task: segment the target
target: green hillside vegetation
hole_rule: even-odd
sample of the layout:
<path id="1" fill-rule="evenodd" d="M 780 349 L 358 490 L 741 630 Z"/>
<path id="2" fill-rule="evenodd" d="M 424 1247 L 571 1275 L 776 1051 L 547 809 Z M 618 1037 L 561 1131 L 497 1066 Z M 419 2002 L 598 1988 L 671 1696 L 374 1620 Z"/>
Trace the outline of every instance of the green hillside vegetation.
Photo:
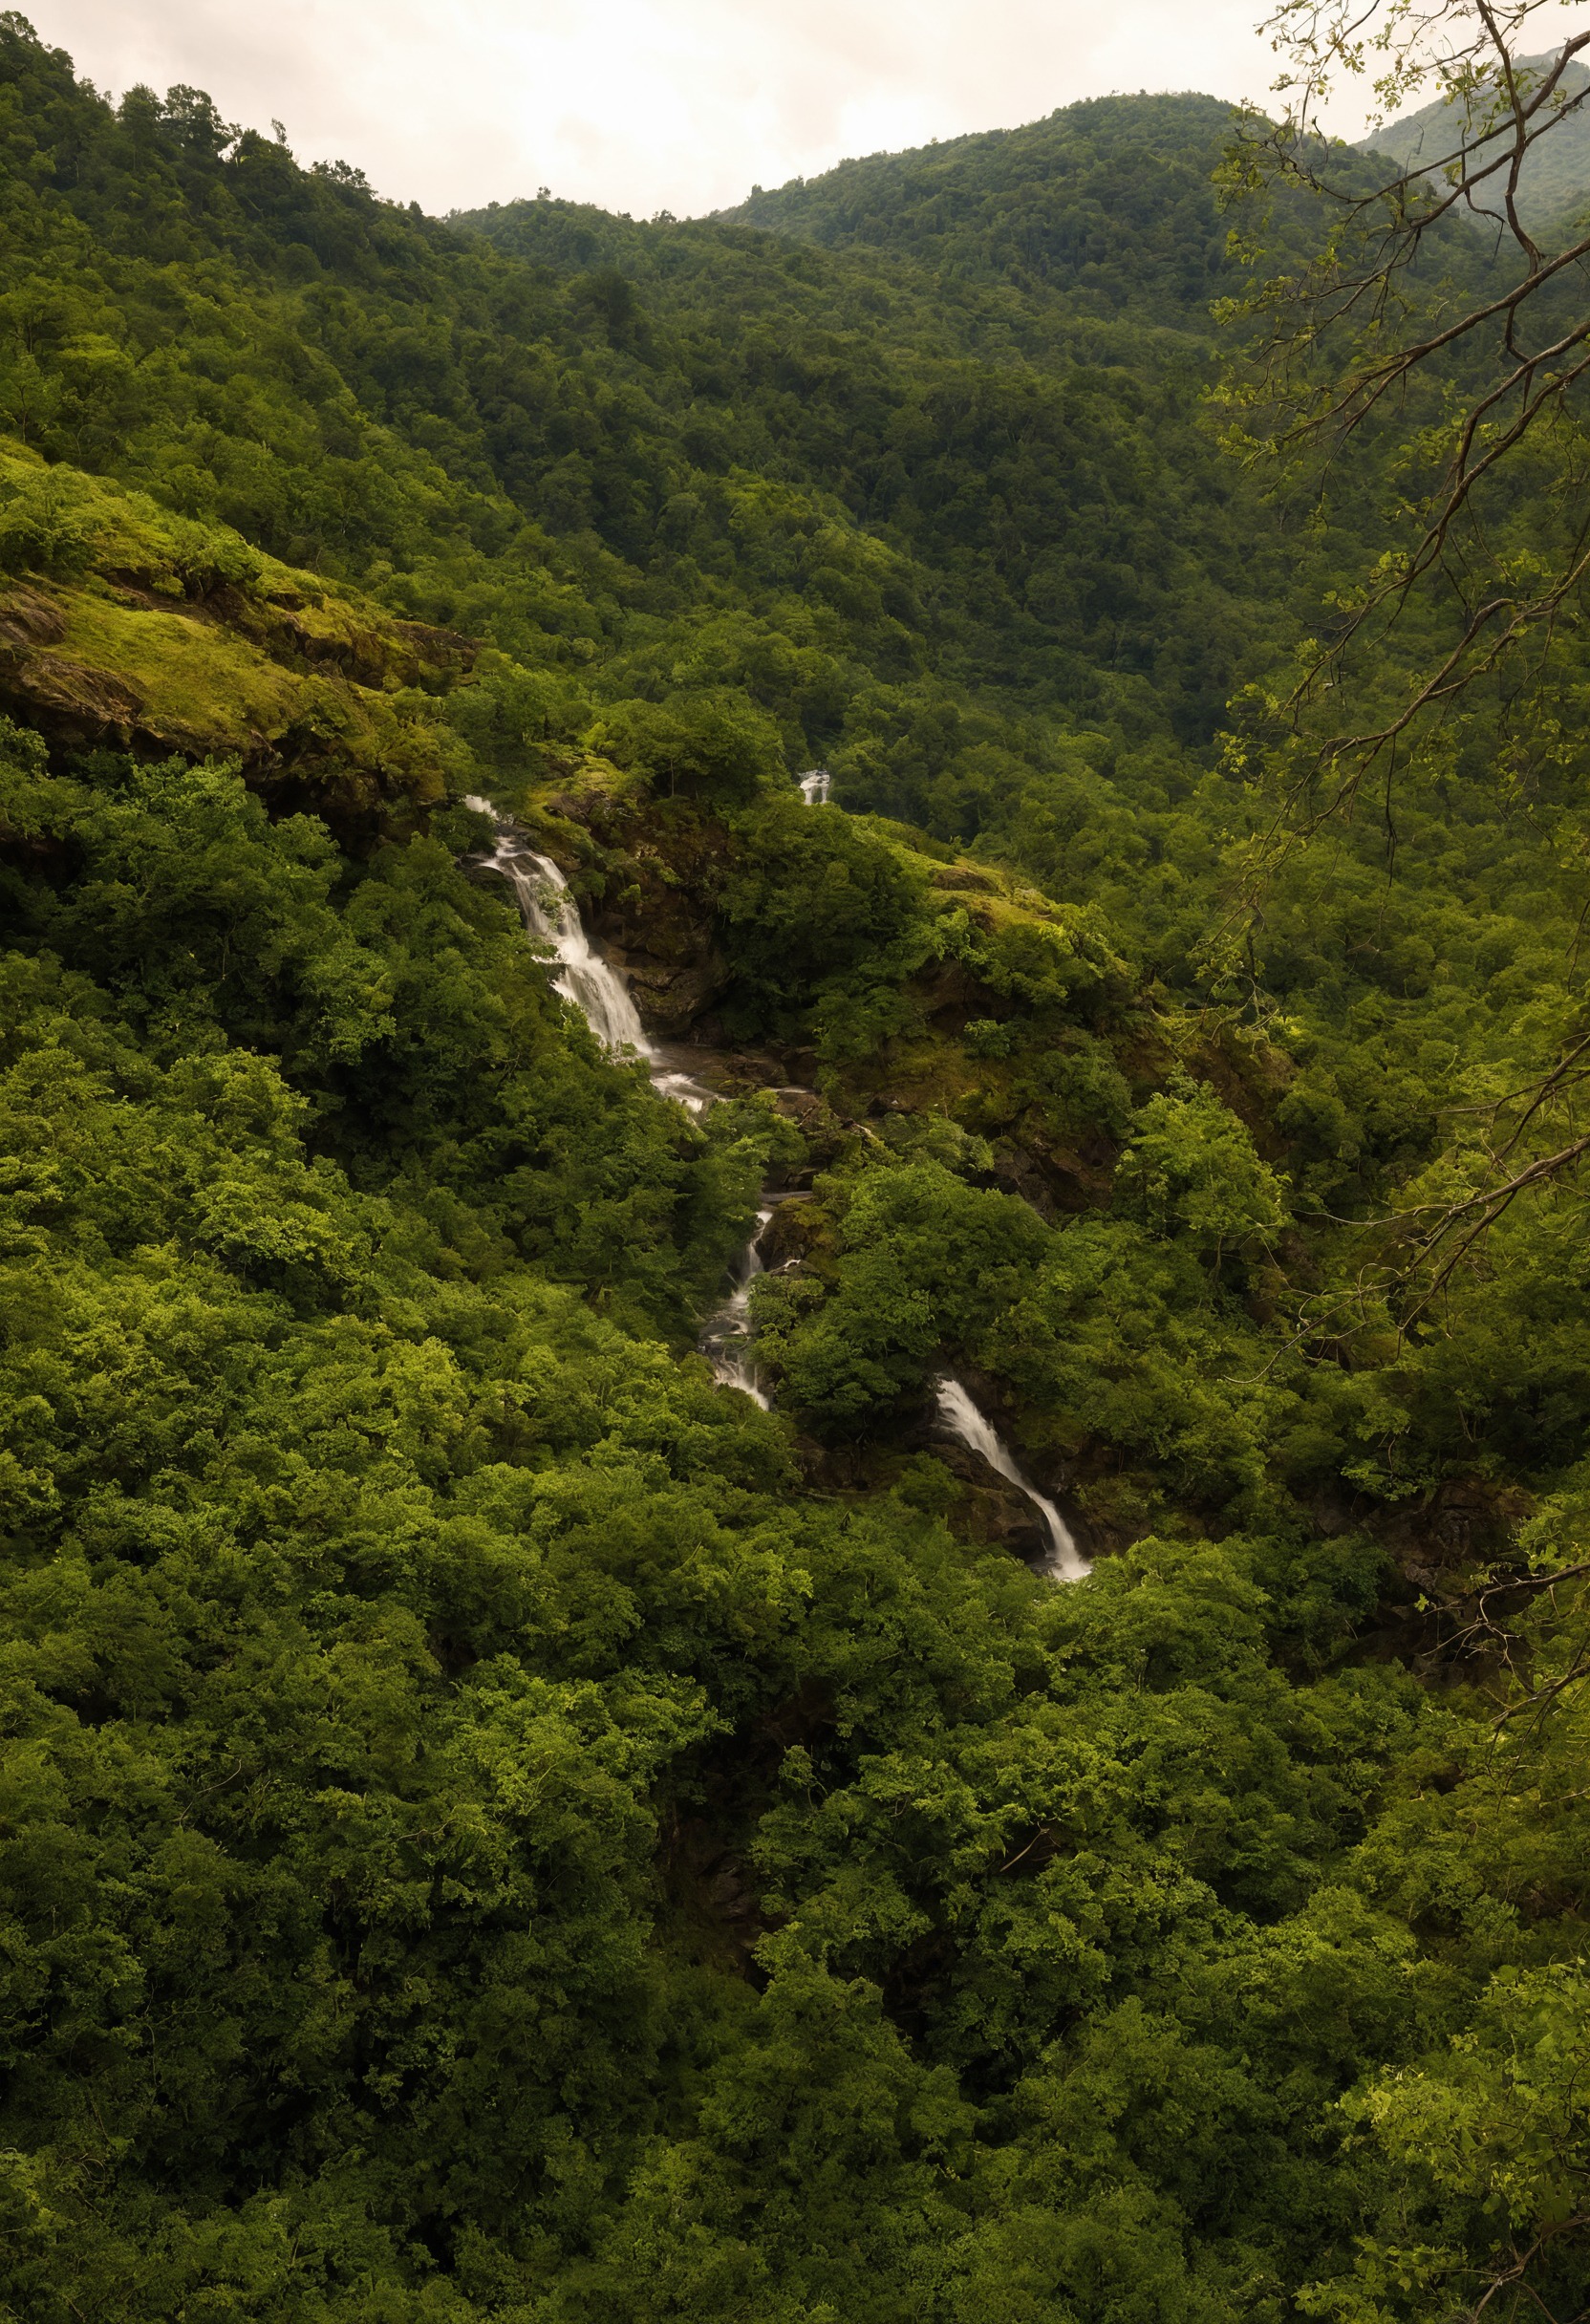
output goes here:
<path id="1" fill-rule="evenodd" d="M 231 527 L 183 518 L 140 494 L 128 496 L 77 469 L 15 445 L 0 447 L 0 551 L 12 576 L 0 617 L 6 692 L 66 742 L 111 741 L 144 751 L 235 752 L 261 787 L 277 797 L 295 786 L 338 819 L 385 822 L 445 799 L 445 768 L 465 763 L 438 714 L 434 691 L 473 658 L 469 641 L 444 631 L 395 619 L 382 608 L 252 549 Z"/>
<path id="2" fill-rule="evenodd" d="M 940 286 L 1064 297 L 1073 328 L 1128 317 L 1157 329 L 1207 334 L 1210 304 L 1232 284 L 1225 229 L 1211 182 L 1231 127 L 1233 107 L 1194 95 L 1094 100 L 1073 106 L 1022 129 L 956 139 L 926 149 L 845 162 L 818 179 L 754 195 L 727 216 L 826 248 L 899 252 L 931 267 Z"/>
<path id="3" fill-rule="evenodd" d="M 1590 118 L 1582 99 L 1590 84 L 1590 69 L 1573 60 L 1564 69 L 1558 86 L 1561 98 L 1574 107 L 1527 155 L 1519 175 L 1517 208 L 1521 222 L 1530 228 L 1573 230 L 1590 204 Z M 1460 102 L 1439 99 L 1377 130 L 1362 143 L 1362 151 L 1387 156 L 1406 171 L 1426 165 L 1439 181 L 1440 167 L 1471 133 L 1471 117 Z M 1506 171 L 1501 171 L 1473 192 L 1473 207 L 1500 218 L 1505 214 Z M 1481 168 L 1507 148 L 1507 140 L 1499 136 L 1475 145 L 1470 168 Z M 1554 60 L 1541 56 L 1519 60 L 1521 67 L 1538 69 Z"/>
<path id="4" fill-rule="evenodd" d="M 1539 1071 L 1582 1008 L 1584 692 L 1567 658 L 1555 715 L 1520 737 L 1502 683 L 1474 694 L 1386 808 L 1289 856 L 1238 961 L 1212 946 L 1240 851 L 1273 811 L 1254 774 L 1272 693 L 1336 587 L 1385 536 L 1384 463 L 1318 521 L 1222 455 L 1202 398 L 1218 362 L 1209 302 L 1236 284 L 1209 186 L 1226 110 L 1208 98 L 1109 99 L 1012 134 L 850 165 L 715 221 L 637 223 L 547 200 L 439 223 L 223 120 L 194 90 L 104 101 L 14 15 L 0 18 L 0 1549 L 6 1746 L 0 1760 L 0 2320 L 25 2324 L 1284 2324 L 1579 2314 L 1589 2301 L 1584 1625 L 1590 1241 L 1571 1181 L 1519 1203 L 1422 1311 L 1387 1282 L 1386 1214 L 1471 1185 L 1489 1105 Z M 596 1044 L 488 868 L 483 794 L 557 862 L 644 1006 L 720 1094 L 693 1116 Z M 1029 1571 L 1031 1506 L 931 1426 L 940 1375 L 965 1380 L 1096 1560 L 1073 1588 Z M 695 1345 L 770 1185 L 783 1194 L 754 1306 L 772 1410 L 717 1384 Z M 837 804 L 806 807 L 791 777 L 822 762 Z"/>

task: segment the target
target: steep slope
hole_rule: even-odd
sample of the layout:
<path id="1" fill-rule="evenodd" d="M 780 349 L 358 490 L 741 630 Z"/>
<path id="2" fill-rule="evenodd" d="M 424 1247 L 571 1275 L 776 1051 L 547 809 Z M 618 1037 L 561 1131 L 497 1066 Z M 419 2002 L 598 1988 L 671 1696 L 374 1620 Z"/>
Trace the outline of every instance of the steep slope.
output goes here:
<path id="1" fill-rule="evenodd" d="M 1559 84 L 1561 96 L 1574 109 L 1531 150 L 1521 169 L 1518 189 L 1518 213 L 1526 225 L 1570 228 L 1590 204 L 1590 113 L 1582 99 L 1590 85 L 1590 69 L 1576 61 L 1567 65 Z M 1469 134 L 1469 117 L 1462 104 L 1437 100 L 1376 131 L 1360 145 L 1363 152 L 1388 155 L 1402 169 L 1437 168 Z M 1473 207 L 1500 218 L 1503 212 L 1507 172 L 1499 171 L 1474 191 Z M 1494 138 L 1476 146 L 1470 167 L 1482 167 L 1507 150 L 1507 140 Z M 1555 60 L 1541 56 L 1518 60 L 1524 73 Z"/>
<path id="2" fill-rule="evenodd" d="M 747 223 L 647 226 L 541 203 L 441 226 L 226 126 L 193 90 L 104 102 L 14 17 L 0 18 L 0 2310 L 26 2324 L 1244 2324 L 1317 2313 L 1358 2324 L 1584 2306 L 1586 1788 L 1587 1236 L 1562 1180 L 1409 1314 L 1396 1220 L 1469 1183 L 1491 1114 L 1580 1007 L 1582 766 L 1568 732 L 1492 776 L 1498 726 L 1476 712 L 1395 821 L 1296 858 L 1229 979 L 1203 954 L 1258 802 L 1210 741 L 1226 679 L 1287 644 L 1325 552 L 1219 466 L 1200 419 L 1204 99 L 1095 110 L 960 153 L 941 236 L 933 154 L 899 158 L 900 238 L 833 248 Z M 508 818 L 550 864 L 710 1107 L 693 1113 L 593 1038 L 489 863 Z M 935 1421 L 949 1371 L 1099 1560 L 1075 1587 L 1033 1572 L 1034 1503 Z M 718 1386 L 696 1345 L 765 1209 L 757 1349 L 775 1409 Z M 808 806 L 791 777 L 821 754 L 842 804 Z M 1030 267 L 999 220 L 1034 218 Z"/>
<path id="3" fill-rule="evenodd" d="M 827 247 L 897 252 L 927 262 L 947 284 L 1009 283 L 1027 295 L 1058 294 L 1078 319 L 1122 317 L 1208 337 L 1210 306 L 1235 279 L 1211 180 L 1235 117 L 1233 108 L 1211 97 L 1192 96 L 1091 99 L 1020 129 L 954 140 L 928 149 L 845 162 L 816 180 L 756 194 L 724 216 Z"/>
<path id="4" fill-rule="evenodd" d="M 254 550 L 229 527 L 196 523 L 32 452 L 0 444 L 0 535 L 14 580 L 0 592 L 0 702 L 48 736 L 58 750 L 94 744 L 234 757 L 273 802 L 306 799 L 346 833 L 442 803 L 460 750 L 436 703 L 473 660 L 471 642 L 453 633 L 394 618 L 383 607 Z"/>
<path id="5" fill-rule="evenodd" d="M 1204 377 L 1208 351 L 1134 318 L 1124 338 L 994 283 L 954 301 L 881 260 L 793 249 L 743 227 L 636 226 L 532 204 L 444 227 L 374 202 L 356 181 L 298 169 L 269 140 L 237 138 L 197 100 L 109 111 L 73 84 L 66 61 L 7 32 L 14 338 L 0 390 L 10 425 L 33 445 L 231 524 L 287 562 L 378 583 L 400 612 L 445 625 L 491 626 L 513 650 L 577 659 L 581 635 L 698 672 L 698 682 L 746 685 L 805 754 L 900 741 L 888 689 L 933 668 L 962 690 L 1207 740 L 1225 694 L 1278 614 L 1255 550 L 1265 526 L 1195 422 L 1188 362 Z M 198 269 L 204 331 L 169 301 L 170 264 Z M 500 558 L 519 534 L 525 579 L 505 598 Z"/>

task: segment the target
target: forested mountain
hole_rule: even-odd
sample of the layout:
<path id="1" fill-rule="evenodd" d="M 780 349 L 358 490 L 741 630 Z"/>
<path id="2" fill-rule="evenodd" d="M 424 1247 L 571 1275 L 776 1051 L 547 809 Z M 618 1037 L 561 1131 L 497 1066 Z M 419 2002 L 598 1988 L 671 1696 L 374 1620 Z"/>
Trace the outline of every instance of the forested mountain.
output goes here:
<path id="1" fill-rule="evenodd" d="M 1127 317 L 1208 337 L 1211 301 L 1235 283 L 1213 183 L 1232 123 L 1233 108 L 1206 97 L 1107 98 L 1075 105 L 1025 128 L 958 139 L 922 150 L 846 162 L 817 180 L 756 194 L 726 216 L 826 247 L 910 253 L 954 283 L 1007 286 L 1032 297 L 1058 292 L 1071 319 Z"/>
<path id="2" fill-rule="evenodd" d="M 1212 189 L 1227 108 L 1198 96 L 1084 104 L 1024 130 L 852 164 L 715 220 L 638 222 L 544 199 L 438 222 L 222 118 L 195 90 L 104 99 L 14 14 L 0 18 L 0 1576 L 5 1643 L 0 2316 L 23 2324 L 1235 2324 L 1580 2314 L 1588 2301 L 1583 1651 L 1590 1245 L 1570 1176 L 1518 1200 L 1432 1289 L 1401 1272 L 1398 1220 L 1461 1198 L 1487 1121 L 1582 1022 L 1583 686 L 1520 726 L 1503 679 L 1474 691 L 1396 793 L 1273 863 L 1257 914 L 1236 912 L 1274 690 L 1395 522 L 1403 410 L 1323 506 L 1245 469 L 1216 440 L 1217 302 L 1242 288 Z M 582 944 L 575 906 L 665 1059 L 605 1048 L 535 932 Z M 750 1267 L 760 1407 L 697 1351 Z M 1092 1572 L 1058 1586 L 1042 1557 L 1047 1521 L 1076 1535 Z M 984 1450 L 943 1425 L 945 1378 L 985 1417 Z M 1460 223 L 1438 253 L 1454 275 L 1488 263 Z M 1572 520 L 1522 498 L 1519 540 Z"/>
<path id="3" fill-rule="evenodd" d="M 1536 228 L 1570 228 L 1590 205 L 1590 116 L 1584 111 L 1585 92 L 1590 89 L 1590 68 L 1570 60 L 1558 82 L 1558 101 L 1572 110 L 1527 152 L 1520 168 L 1515 198 L 1520 219 Z M 1377 130 L 1364 147 L 1388 155 L 1406 169 L 1426 168 L 1438 183 L 1471 129 L 1482 125 L 1485 105 L 1500 103 L 1501 91 L 1493 84 L 1476 91 L 1472 110 L 1456 100 L 1439 98 Z M 1475 190 L 1474 206 L 1499 218 L 1504 214 L 1509 171 L 1500 168 Z M 1509 138 L 1500 134 L 1474 145 L 1472 166 L 1480 169 L 1511 151 Z M 1519 61 L 1538 88 L 1540 75 L 1556 58 L 1537 56 Z"/>

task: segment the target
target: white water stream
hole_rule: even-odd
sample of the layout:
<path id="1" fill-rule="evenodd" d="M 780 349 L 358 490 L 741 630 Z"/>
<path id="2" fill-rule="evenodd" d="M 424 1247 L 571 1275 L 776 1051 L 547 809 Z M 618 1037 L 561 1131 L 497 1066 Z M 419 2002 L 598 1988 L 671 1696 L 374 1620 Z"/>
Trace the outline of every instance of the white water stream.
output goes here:
<path id="1" fill-rule="evenodd" d="M 809 806 L 830 803 L 831 776 L 828 770 L 819 767 L 797 778 L 804 800 Z"/>
<path id="2" fill-rule="evenodd" d="M 620 977 L 591 944 L 564 875 L 552 860 L 529 849 L 511 824 L 483 798 L 469 797 L 463 804 L 492 820 L 497 841 L 486 865 L 510 882 L 527 933 L 551 950 L 559 965 L 553 988 L 580 1011 L 602 1044 L 617 1056 L 632 1054 L 646 1064 L 655 1087 L 697 1113 L 713 1100 L 713 1092 L 665 1065 L 648 1040 L 634 1002 Z M 1078 1581 L 1089 1570 L 1058 1509 L 1026 1479 L 1013 1456 L 959 1382 L 948 1376 L 937 1385 L 940 1422 L 1022 1494 L 1040 1513 L 1051 1547 L 1041 1570 L 1057 1581 Z M 720 1383 L 741 1390 L 765 1409 L 769 1400 L 757 1380 L 749 1310 L 752 1284 L 764 1268 L 759 1245 L 773 1210 L 759 1210 L 756 1230 L 733 1269 L 731 1297 L 702 1329 L 699 1345 Z M 827 801 L 829 778 L 826 770 L 815 770 L 800 779 L 808 805 Z"/>
<path id="3" fill-rule="evenodd" d="M 553 977 L 554 989 L 579 1010 L 602 1044 L 616 1055 L 632 1054 L 645 1063 L 655 1088 L 698 1114 L 714 1095 L 688 1076 L 667 1067 L 649 1042 L 633 1000 L 619 976 L 591 945 L 563 873 L 552 860 L 529 849 L 512 826 L 484 799 L 471 796 L 462 804 L 492 818 L 497 842 L 486 866 L 505 878 L 513 889 L 527 933 L 552 950 L 561 971 Z"/>
<path id="4" fill-rule="evenodd" d="M 1046 1577 L 1060 1582 L 1081 1581 L 1090 1570 L 1059 1509 L 1027 1479 L 1012 1454 L 960 1382 L 948 1375 L 937 1383 L 937 1415 L 947 1430 L 978 1454 L 1028 1499 L 1040 1513 L 1050 1548 L 1039 1570 Z"/>
<path id="5" fill-rule="evenodd" d="M 759 1383 L 749 1311 L 752 1285 L 765 1270 L 760 1248 L 762 1235 L 774 1214 L 769 1206 L 759 1210 L 756 1230 L 732 1272 L 734 1287 L 730 1300 L 707 1321 L 698 1345 L 711 1365 L 717 1382 L 739 1389 L 766 1410 L 770 1401 Z"/>
<path id="6" fill-rule="evenodd" d="M 668 1068 L 649 1042 L 632 998 L 614 969 L 592 948 L 563 873 L 550 859 L 529 849 L 512 826 L 483 798 L 469 797 L 463 804 L 492 819 L 497 842 L 486 865 L 511 884 L 527 932 L 553 952 L 560 970 L 553 978 L 554 989 L 579 1010 L 602 1044 L 616 1056 L 634 1055 L 645 1062 L 655 1087 L 694 1113 L 699 1113 L 715 1095 L 683 1074 Z M 698 1344 L 720 1383 L 739 1388 L 766 1410 L 769 1400 L 757 1382 L 749 1312 L 751 1285 L 763 1269 L 758 1243 L 773 1211 L 759 1210 L 756 1230 L 732 1271 L 732 1297 L 705 1323 Z"/>

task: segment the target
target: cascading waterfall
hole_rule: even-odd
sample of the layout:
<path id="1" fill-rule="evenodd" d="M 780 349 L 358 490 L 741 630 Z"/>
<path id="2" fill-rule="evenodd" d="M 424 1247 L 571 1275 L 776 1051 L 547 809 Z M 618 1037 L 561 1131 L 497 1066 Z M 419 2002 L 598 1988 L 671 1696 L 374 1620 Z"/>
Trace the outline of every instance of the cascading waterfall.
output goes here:
<path id="1" fill-rule="evenodd" d="M 712 1101 L 712 1094 L 686 1075 L 666 1067 L 648 1040 L 633 1000 L 617 973 L 592 947 L 565 877 L 555 863 L 528 848 L 512 826 L 486 799 L 471 796 L 462 804 L 492 819 L 497 842 L 486 866 L 511 884 L 527 932 L 552 951 L 562 972 L 553 977 L 554 989 L 579 1010 L 602 1044 L 615 1055 L 633 1054 L 645 1064 L 656 1089 L 697 1113 Z"/>
<path id="2" fill-rule="evenodd" d="M 809 771 L 797 779 L 805 802 L 809 806 L 830 803 L 831 776 L 827 768 L 817 768 Z"/>
<path id="3" fill-rule="evenodd" d="M 733 1270 L 734 1290 L 727 1302 L 707 1321 L 698 1345 L 711 1365 L 715 1378 L 720 1385 L 735 1388 L 752 1398 L 763 1410 L 770 1409 L 768 1397 L 759 1385 L 749 1310 L 753 1283 L 765 1270 L 759 1244 L 773 1213 L 770 1206 L 758 1211 L 756 1230 Z"/>
<path id="4" fill-rule="evenodd" d="M 600 1042 L 614 1055 L 632 1054 L 644 1062 L 656 1089 L 697 1114 L 713 1101 L 713 1093 L 663 1063 L 648 1040 L 633 1000 L 615 971 L 591 946 L 567 882 L 555 862 L 528 848 L 513 826 L 484 799 L 471 796 L 463 804 L 491 819 L 497 838 L 486 867 L 504 876 L 512 886 L 526 931 L 552 951 L 562 972 L 553 977 L 554 989 L 579 1010 Z M 749 1316 L 750 1286 L 763 1268 L 758 1242 L 773 1213 L 770 1208 L 759 1211 L 756 1231 L 732 1271 L 733 1296 L 705 1324 L 698 1343 L 720 1383 L 740 1388 L 766 1410 L 769 1400 L 757 1383 Z"/>
<path id="5" fill-rule="evenodd" d="M 468 797 L 463 805 L 490 818 L 497 838 L 486 866 L 510 882 L 528 934 L 551 950 L 559 966 L 553 988 L 580 1011 L 602 1044 L 615 1055 L 633 1055 L 645 1064 L 656 1089 L 697 1113 L 712 1101 L 714 1094 L 664 1064 L 647 1038 L 637 1011 L 620 977 L 591 944 L 566 879 L 554 861 L 528 848 L 512 824 L 482 797 Z M 943 1425 L 1021 1492 L 1040 1513 L 1050 1547 L 1041 1570 L 1056 1581 L 1078 1581 L 1089 1570 L 1058 1509 L 1029 1482 L 960 1382 L 947 1376 L 937 1385 L 938 1414 Z M 744 1392 L 765 1410 L 770 1400 L 758 1383 L 749 1311 L 752 1286 L 763 1268 L 759 1242 L 773 1214 L 768 1206 L 758 1212 L 756 1230 L 733 1269 L 731 1296 L 704 1325 L 698 1344 L 720 1383 Z M 803 797 L 809 806 L 827 803 L 831 780 L 827 770 L 816 768 L 799 779 Z"/>
<path id="6" fill-rule="evenodd" d="M 937 1412 L 942 1425 L 1025 1496 L 1041 1514 L 1050 1549 L 1039 1570 L 1047 1578 L 1059 1582 L 1081 1581 L 1091 1570 L 1056 1505 L 1034 1487 L 962 1384 L 949 1375 L 937 1383 Z"/>

